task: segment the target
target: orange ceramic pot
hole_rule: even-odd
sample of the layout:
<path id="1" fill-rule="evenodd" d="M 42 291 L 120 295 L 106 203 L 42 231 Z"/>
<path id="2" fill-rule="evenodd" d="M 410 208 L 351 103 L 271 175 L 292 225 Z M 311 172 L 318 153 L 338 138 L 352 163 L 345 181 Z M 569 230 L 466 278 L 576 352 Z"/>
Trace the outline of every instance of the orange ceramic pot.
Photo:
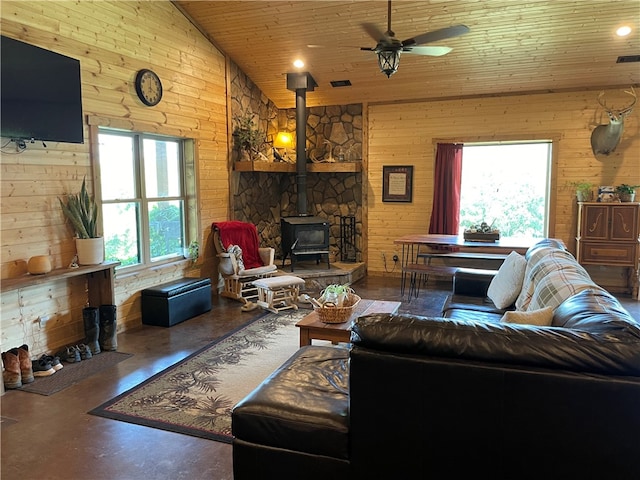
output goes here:
<path id="1" fill-rule="evenodd" d="M 45 274 L 51 271 L 52 267 L 50 259 L 48 255 L 38 255 L 30 258 L 27 265 L 27 269 L 30 274 Z"/>

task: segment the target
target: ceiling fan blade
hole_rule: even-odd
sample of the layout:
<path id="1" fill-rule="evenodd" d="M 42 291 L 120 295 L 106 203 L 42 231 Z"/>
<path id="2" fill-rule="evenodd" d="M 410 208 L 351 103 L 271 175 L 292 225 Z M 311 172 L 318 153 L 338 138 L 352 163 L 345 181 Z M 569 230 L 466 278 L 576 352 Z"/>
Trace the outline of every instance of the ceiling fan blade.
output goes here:
<path id="1" fill-rule="evenodd" d="M 376 43 L 382 41 L 386 37 L 385 33 L 380 30 L 376 25 L 368 23 L 362 23 L 362 27 L 370 37 L 376 41 Z"/>
<path id="2" fill-rule="evenodd" d="M 425 33 L 412 38 L 410 38 L 402 42 L 403 47 L 409 47 L 415 45 L 420 45 L 454 37 L 468 33 L 470 30 L 466 25 L 457 25 Z"/>
<path id="3" fill-rule="evenodd" d="M 412 46 L 410 47 L 403 48 L 403 53 L 407 53 L 414 54 L 432 56 L 441 56 L 446 54 L 453 50 L 452 48 L 441 46 Z"/>

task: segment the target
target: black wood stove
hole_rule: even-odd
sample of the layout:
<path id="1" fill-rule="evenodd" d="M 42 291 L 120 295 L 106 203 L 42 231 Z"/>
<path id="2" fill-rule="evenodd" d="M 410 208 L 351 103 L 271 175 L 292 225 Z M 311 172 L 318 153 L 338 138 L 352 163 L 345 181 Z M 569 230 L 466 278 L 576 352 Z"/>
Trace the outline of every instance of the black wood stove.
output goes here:
<path id="1" fill-rule="evenodd" d="M 282 249 L 283 251 L 283 268 L 285 259 L 290 255 L 291 261 L 291 271 L 294 271 L 296 261 L 298 256 L 314 256 L 318 264 L 323 254 L 326 255 L 328 268 L 330 268 L 329 259 L 329 224 L 327 220 L 316 216 L 309 216 L 301 215 L 281 218 Z"/>

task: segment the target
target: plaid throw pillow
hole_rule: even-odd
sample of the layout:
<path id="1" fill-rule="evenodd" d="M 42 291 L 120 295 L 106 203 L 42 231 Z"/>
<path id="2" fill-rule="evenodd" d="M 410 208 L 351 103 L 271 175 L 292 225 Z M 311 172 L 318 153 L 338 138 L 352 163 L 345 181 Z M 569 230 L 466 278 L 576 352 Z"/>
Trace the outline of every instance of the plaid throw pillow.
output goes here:
<path id="1" fill-rule="evenodd" d="M 521 311 L 538 310 L 547 307 L 555 308 L 572 295 L 586 289 L 591 288 L 595 285 L 587 272 L 575 259 L 569 252 L 552 248 L 544 248 L 536 251 L 528 262 L 522 290 L 516 301 L 516 309 Z"/>

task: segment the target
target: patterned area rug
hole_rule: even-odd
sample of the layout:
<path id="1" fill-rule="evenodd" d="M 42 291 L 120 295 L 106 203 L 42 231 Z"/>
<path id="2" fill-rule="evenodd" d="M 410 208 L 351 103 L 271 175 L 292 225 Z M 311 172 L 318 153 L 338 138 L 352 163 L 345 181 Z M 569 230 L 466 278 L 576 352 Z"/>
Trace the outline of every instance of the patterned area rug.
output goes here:
<path id="1" fill-rule="evenodd" d="M 299 348 L 299 332 L 295 324 L 307 314 L 310 310 L 299 310 L 264 315 L 200 350 L 135 387 L 89 412 L 98 416 L 224 442 L 231 443 L 231 409 L 236 403 L 247 395 Z"/>

